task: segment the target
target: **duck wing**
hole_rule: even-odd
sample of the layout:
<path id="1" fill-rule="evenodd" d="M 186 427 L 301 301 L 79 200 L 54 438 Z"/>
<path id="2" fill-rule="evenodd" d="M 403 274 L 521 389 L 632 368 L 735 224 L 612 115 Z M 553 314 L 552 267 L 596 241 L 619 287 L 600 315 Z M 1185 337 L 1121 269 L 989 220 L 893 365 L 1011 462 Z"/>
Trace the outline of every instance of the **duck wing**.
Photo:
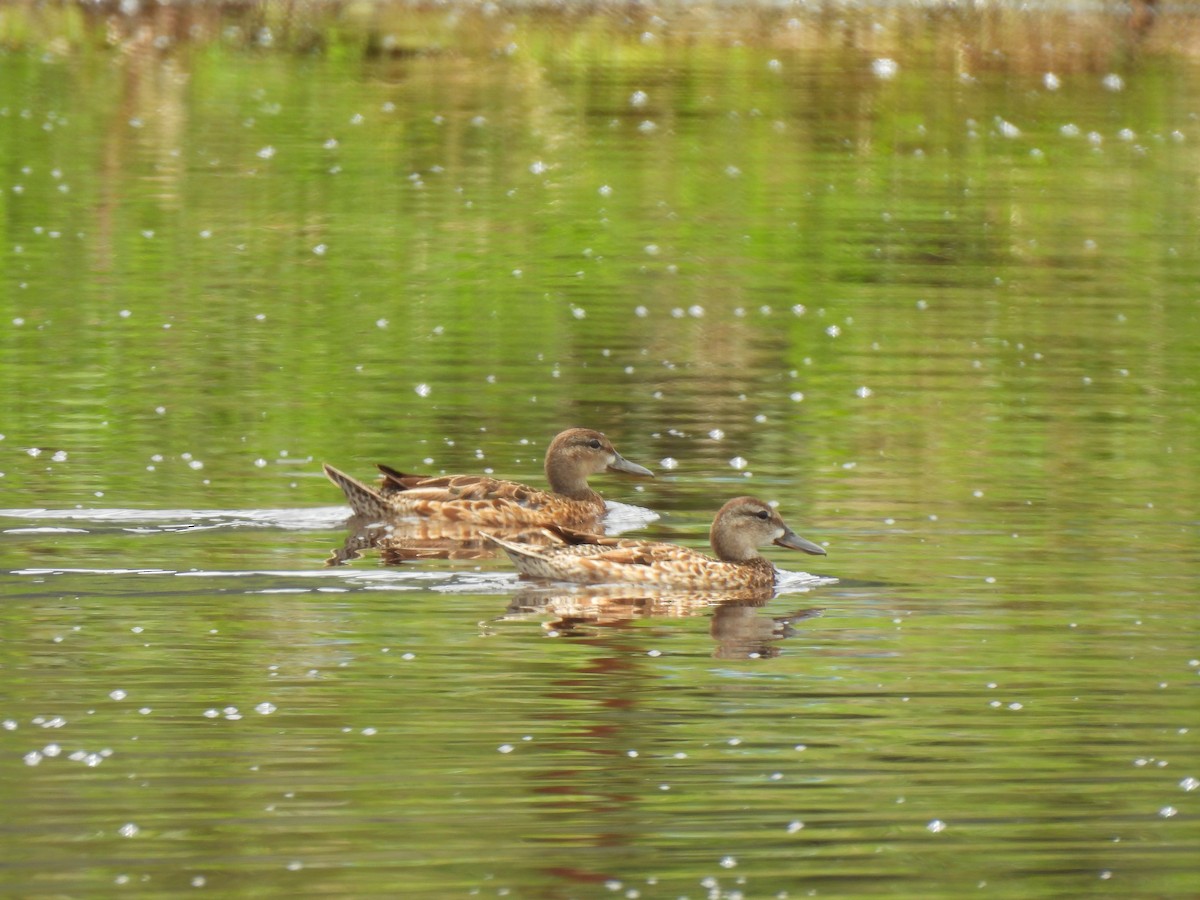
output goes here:
<path id="1" fill-rule="evenodd" d="M 377 465 L 384 477 L 380 491 L 385 497 L 405 493 L 408 499 L 441 502 L 464 501 L 508 501 L 527 508 L 534 508 L 544 504 L 549 495 L 545 492 L 520 483 L 479 475 L 462 475 L 428 476 L 403 473 L 382 464 Z"/>

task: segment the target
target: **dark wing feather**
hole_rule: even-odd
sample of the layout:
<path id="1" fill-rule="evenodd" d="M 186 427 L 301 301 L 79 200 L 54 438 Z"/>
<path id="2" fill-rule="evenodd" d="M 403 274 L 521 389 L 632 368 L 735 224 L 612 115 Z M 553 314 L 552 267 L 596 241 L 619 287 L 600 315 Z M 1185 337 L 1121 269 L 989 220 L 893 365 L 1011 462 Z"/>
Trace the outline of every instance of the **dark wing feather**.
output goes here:
<path id="1" fill-rule="evenodd" d="M 380 492 L 387 497 L 400 493 L 419 492 L 421 499 L 442 502 L 507 500 L 524 507 L 537 507 L 545 502 L 546 492 L 516 482 L 497 479 L 488 476 L 462 475 L 428 476 L 403 473 L 383 464 L 376 465 L 384 477 Z"/>

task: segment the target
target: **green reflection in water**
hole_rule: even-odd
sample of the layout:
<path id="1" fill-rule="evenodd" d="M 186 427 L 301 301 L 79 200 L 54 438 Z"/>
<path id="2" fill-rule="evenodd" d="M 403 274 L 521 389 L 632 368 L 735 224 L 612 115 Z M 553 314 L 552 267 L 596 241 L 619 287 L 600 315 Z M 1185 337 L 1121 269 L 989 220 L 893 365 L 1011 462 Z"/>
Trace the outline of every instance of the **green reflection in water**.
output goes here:
<path id="1" fill-rule="evenodd" d="M 589 896 L 821 893 L 960 896 L 979 887 L 1011 895 L 1194 893 L 1193 597 L 1196 562 L 1196 78 L 1186 17 L 1134 44 L 1112 15 L 1072 19 L 1073 47 L 1045 46 L 1018 16 L 950 19 L 913 12 L 843 17 L 681 10 L 621 17 L 343 10 L 337 26 L 259 6 L 232 20 L 209 8 L 100 24 L 74 9 L 0 19 L 0 477 L 6 509 L 82 510 L 80 519 L 5 516 L 0 630 L 0 783 L 16 893 L 95 893 L 121 883 L 176 894 L 200 879 L 222 893 Z M 752 609 L 751 623 L 822 606 L 752 660 L 722 653 L 719 611 L 566 619 L 554 609 L 513 618 L 501 561 L 427 562 L 382 572 L 372 555 L 338 572 L 320 566 L 341 537 L 325 518 L 295 518 L 341 499 L 319 473 L 324 459 L 364 477 L 378 459 L 412 470 L 481 470 L 540 484 L 545 441 L 571 423 L 598 427 L 661 476 L 647 485 L 597 478 L 604 495 L 664 513 L 646 533 L 702 547 L 713 510 L 735 492 L 774 498 L 801 534 L 830 543 L 819 570 L 843 581 Z"/>

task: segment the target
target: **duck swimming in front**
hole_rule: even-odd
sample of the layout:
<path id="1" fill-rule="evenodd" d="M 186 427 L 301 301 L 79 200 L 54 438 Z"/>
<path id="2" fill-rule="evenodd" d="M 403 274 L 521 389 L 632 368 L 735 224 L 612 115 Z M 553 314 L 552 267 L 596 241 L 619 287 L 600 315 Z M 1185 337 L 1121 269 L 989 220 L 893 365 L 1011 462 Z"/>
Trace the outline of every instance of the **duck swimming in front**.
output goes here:
<path id="1" fill-rule="evenodd" d="M 825 549 L 795 534 L 771 506 L 752 497 L 739 497 L 729 501 L 717 512 L 709 536 L 716 558 L 685 547 L 667 543 L 599 536 L 552 525 L 545 528 L 562 542 L 536 546 L 487 534 L 483 535 L 504 549 L 521 574 L 539 578 L 580 583 L 635 583 L 710 590 L 742 590 L 774 587 L 777 571 L 772 563 L 760 555 L 757 548 L 770 543 L 816 555 L 826 555 Z"/>
<path id="2" fill-rule="evenodd" d="M 383 521 L 405 518 L 433 518 L 499 528 L 534 525 L 583 526 L 595 521 L 606 509 L 603 498 L 588 486 L 588 476 L 608 471 L 653 478 L 653 471 L 623 458 L 604 434 L 590 429 L 573 428 L 556 435 L 545 456 L 545 472 L 550 491 L 540 490 L 521 483 L 479 475 L 420 476 L 402 473 L 383 465 L 378 466 L 385 478 L 377 490 L 325 463 L 325 474 L 342 489 L 356 515 Z"/>

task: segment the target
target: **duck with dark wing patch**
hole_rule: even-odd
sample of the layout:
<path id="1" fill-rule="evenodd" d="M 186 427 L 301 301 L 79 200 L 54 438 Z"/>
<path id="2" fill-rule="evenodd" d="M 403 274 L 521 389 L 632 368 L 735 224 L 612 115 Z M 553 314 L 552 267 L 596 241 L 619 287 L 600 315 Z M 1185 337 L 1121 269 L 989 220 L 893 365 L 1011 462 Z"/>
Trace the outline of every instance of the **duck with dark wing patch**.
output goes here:
<path id="1" fill-rule="evenodd" d="M 380 464 L 384 482 L 377 490 L 325 463 L 325 474 L 343 490 L 356 516 L 385 521 L 407 518 L 432 518 L 507 529 L 517 526 L 565 525 L 578 526 L 589 524 L 605 513 L 604 499 L 588 485 L 588 477 L 606 471 L 653 478 L 653 471 L 623 458 L 603 432 L 574 427 L 557 435 L 547 450 L 544 468 L 550 491 L 483 475 L 426 476 L 406 474 Z"/>

